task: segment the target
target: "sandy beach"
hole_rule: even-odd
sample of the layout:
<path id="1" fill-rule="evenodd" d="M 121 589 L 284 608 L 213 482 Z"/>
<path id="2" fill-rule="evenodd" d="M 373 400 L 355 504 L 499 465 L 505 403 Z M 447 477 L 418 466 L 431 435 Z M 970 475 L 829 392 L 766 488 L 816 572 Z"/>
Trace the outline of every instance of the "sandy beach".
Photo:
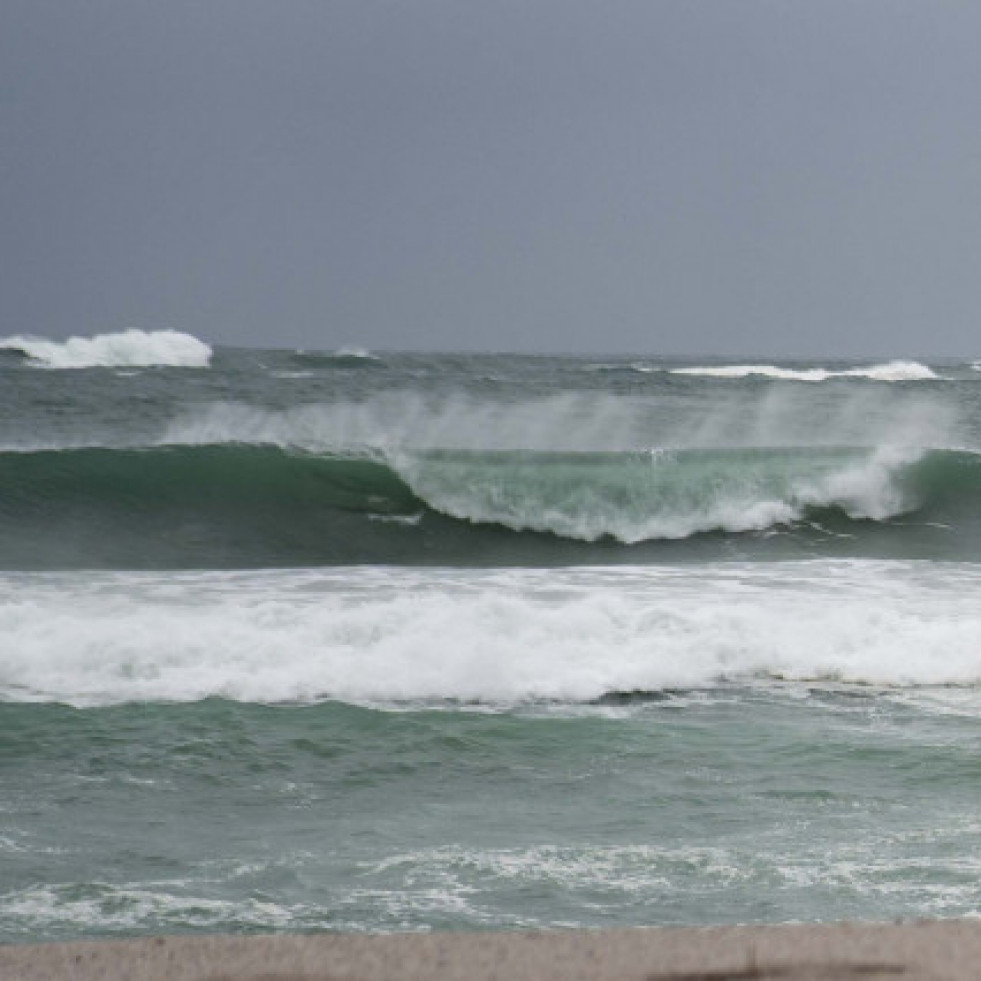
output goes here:
<path id="1" fill-rule="evenodd" d="M 740 979 L 888 979 L 947 981 L 978 978 L 981 967 L 981 923 L 972 920 L 897 924 L 864 924 L 691 928 L 660 928 L 596 931 L 445 933 L 361 936 L 350 935 L 166 937 L 125 941 L 9 946 L 0 949 L 0 977 L 11 980 L 56 978 L 190 981 L 232 979 L 255 981 L 404 981 L 415 978 L 436 981 L 532 981 L 614 981 L 736 981 Z"/>

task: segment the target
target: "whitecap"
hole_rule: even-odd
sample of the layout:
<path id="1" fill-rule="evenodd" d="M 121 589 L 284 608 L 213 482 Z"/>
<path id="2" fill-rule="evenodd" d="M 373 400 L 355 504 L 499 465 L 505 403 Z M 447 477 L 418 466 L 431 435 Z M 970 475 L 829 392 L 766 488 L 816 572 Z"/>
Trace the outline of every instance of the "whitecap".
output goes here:
<path id="1" fill-rule="evenodd" d="M 769 364 L 743 364 L 683 367 L 671 369 L 671 374 L 736 379 L 756 376 L 774 379 L 816 383 L 836 378 L 864 378 L 869 380 L 887 382 L 938 380 L 939 376 L 929 367 L 918 362 L 897 360 L 888 363 L 837 370 L 818 368 L 795 369 Z"/>
<path id="2" fill-rule="evenodd" d="M 58 341 L 21 335 L 0 339 L 0 349 L 20 351 L 38 366 L 53 369 L 76 369 L 98 367 L 140 367 L 159 366 L 200 368 L 208 366 L 213 352 L 210 346 L 189 334 L 171 330 L 149 331 L 131 329 L 126 331 L 96 335 L 92 337 L 71 337 L 64 341 Z"/>

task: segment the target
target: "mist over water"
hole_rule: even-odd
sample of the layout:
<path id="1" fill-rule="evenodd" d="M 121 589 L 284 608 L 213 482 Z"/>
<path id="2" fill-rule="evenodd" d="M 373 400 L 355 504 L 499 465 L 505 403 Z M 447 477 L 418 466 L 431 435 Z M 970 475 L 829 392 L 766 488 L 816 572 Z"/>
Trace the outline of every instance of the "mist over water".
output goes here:
<path id="1" fill-rule="evenodd" d="M 0 937 L 12 941 L 179 931 L 347 929 L 364 930 L 771 921 L 974 914 L 979 900 L 971 844 L 976 836 L 981 619 L 977 612 L 981 540 L 981 376 L 973 364 L 824 364 L 397 354 L 348 347 L 323 352 L 212 349 L 188 334 L 128 332 L 62 342 L 15 337 L 0 344 L 0 758 L 6 775 L 0 846 L 7 874 L 0 890 Z"/>

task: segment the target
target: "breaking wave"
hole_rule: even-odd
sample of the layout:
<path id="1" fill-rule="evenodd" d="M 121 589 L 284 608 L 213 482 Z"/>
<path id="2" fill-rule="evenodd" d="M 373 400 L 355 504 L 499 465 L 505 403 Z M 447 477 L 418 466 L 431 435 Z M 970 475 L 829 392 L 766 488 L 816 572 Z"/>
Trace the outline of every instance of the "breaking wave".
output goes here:
<path id="1" fill-rule="evenodd" d="M 846 447 L 695 449 L 639 453 L 427 450 L 363 453 L 316 453 L 268 445 L 206 444 L 122 449 L 86 448 L 0 453 L 0 568 L 17 569 L 92 567 L 129 568 L 217 568 L 381 562 L 402 564 L 477 563 L 553 564 L 657 559 L 668 542 L 694 543 L 708 535 L 718 548 L 779 538 L 786 544 L 824 554 L 862 554 L 864 549 L 902 555 L 907 546 L 917 549 L 927 528 L 943 549 L 977 548 L 977 500 L 981 490 L 981 455 L 960 451 L 917 451 Z"/>
<path id="2" fill-rule="evenodd" d="M 356 346 L 344 346 L 332 352 L 300 350 L 293 353 L 293 360 L 301 364 L 316 365 L 345 368 L 365 368 L 382 366 L 384 362 L 382 358 L 364 348 Z"/>
<path id="3" fill-rule="evenodd" d="M 931 368 L 918 362 L 899 360 L 877 365 L 838 370 L 819 368 L 796 369 L 763 364 L 726 365 L 685 367 L 671 369 L 671 374 L 737 379 L 757 376 L 780 380 L 788 380 L 814 383 L 836 378 L 860 378 L 883 382 L 894 382 L 936 380 L 940 378 Z"/>
<path id="4" fill-rule="evenodd" d="M 812 449 L 666 450 L 641 453 L 399 453 L 393 467 L 418 497 L 434 510 L 471 523 L 500 525 L 516 531 L 537 531 L 591 543 L 607 537 L 624 544 L 661 539 L 683 539 L 698 533 L 759 531 L 800 521 L 810 513 L 836 508 L 852 519 L 887 519 L 915 507 L 915 501 L 893 477 L 913 459 L 908 451 Z"/>
<path id="5" fill-rule="evenodd" d="M 201 368 L 209 365 L 212 354 L 211 347 L 190 334 L 169 330 L 149 332 L 135 329 L 98 335 L 91 337 L 72 337 L 62 342 L 26 336 L 16 336 L 0 339 L 0 349 L 19 354 L 38 366 L 53 369 L 78 369 L 98 367 L 145 367 L 156 366 Z"/>

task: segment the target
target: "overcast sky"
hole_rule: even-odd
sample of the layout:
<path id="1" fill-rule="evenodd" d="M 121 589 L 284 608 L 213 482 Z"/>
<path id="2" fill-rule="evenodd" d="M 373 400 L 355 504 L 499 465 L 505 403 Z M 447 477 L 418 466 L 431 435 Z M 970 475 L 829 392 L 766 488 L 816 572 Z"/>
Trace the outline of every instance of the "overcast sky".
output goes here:
<path id="1" fill-rule="evenodd" d="M 185 330 L 216 343 L 333 348 L 351 343 L 376 348 L 802 356 L 981 356 L 981 3 L 972 0 L 118 0 L 3 0 L 0 4 L 0 334 L 85 335 L 132 327 Z"/>

